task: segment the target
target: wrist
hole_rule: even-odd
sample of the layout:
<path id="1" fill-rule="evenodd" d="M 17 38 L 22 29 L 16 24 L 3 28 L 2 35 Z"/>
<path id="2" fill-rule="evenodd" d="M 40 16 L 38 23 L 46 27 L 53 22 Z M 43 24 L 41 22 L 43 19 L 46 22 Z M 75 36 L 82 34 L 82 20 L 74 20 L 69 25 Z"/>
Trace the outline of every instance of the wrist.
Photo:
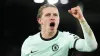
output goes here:
<path id="1" fill-rule="evenodd" d="M 86 22 L 85 18 L 83 17 L 79 19 L 79 22 L 84 23 L 82 22 Z"/>

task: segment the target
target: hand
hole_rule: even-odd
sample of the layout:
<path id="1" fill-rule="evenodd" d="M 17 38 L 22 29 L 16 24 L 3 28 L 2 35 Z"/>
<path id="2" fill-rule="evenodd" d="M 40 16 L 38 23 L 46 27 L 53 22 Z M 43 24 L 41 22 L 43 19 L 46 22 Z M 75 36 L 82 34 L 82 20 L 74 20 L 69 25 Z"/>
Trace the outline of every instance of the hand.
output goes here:
<path id="1" fill-rule="evenodd" d="M 72 8 L 69 10 L 67 11 L 71 14 L 76 18 L 80 20 L 83 19 L 84 19 L 82 12 L 79 6 L 75 6 L 77 7 Z"/>

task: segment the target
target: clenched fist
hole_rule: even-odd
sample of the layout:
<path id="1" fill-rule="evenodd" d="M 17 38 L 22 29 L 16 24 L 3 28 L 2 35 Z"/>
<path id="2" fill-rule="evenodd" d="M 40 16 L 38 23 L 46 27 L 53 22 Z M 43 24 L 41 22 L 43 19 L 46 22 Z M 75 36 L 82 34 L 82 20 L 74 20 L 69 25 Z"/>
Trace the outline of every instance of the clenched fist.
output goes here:
<path id="1" fill-rule="evenodd" d="M 84 17 L 82 13 L 81 8 L 79 6 L 75 6 L 77 7 L 72 8 L 69 10 L 67 11 L 75 17 L 76 18 L 80 20 L 85 18 Z"/>

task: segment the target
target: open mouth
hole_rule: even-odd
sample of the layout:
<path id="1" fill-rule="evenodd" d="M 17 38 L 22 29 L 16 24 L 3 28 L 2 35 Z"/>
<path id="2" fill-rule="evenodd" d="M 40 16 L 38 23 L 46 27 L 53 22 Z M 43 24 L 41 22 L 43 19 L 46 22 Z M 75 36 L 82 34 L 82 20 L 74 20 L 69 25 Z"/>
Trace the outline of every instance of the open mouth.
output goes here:
<path id="1" fill-rule="evenodd" d="M 54 21 L 53 23 L 52 21 L 50 24 L 50 27 L 54 27 L 55 25 Z"/>

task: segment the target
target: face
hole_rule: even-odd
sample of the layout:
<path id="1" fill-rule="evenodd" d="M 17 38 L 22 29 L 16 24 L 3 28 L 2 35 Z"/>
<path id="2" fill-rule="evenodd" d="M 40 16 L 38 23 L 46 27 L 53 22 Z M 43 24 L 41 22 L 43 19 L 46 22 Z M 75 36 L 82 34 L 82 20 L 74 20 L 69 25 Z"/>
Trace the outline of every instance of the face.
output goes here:
<path id="1" fill-rule="evenodd" d="M 59 23 L 59 13 L 57 8 L 51 7 L 46 7 L 48 8 L 44 8 L 42 11 L 42 15 L 40 19 L 38 19 L 39 24 L 41 25 L 41 30 L 52 31 L 57 30 Z"/>

